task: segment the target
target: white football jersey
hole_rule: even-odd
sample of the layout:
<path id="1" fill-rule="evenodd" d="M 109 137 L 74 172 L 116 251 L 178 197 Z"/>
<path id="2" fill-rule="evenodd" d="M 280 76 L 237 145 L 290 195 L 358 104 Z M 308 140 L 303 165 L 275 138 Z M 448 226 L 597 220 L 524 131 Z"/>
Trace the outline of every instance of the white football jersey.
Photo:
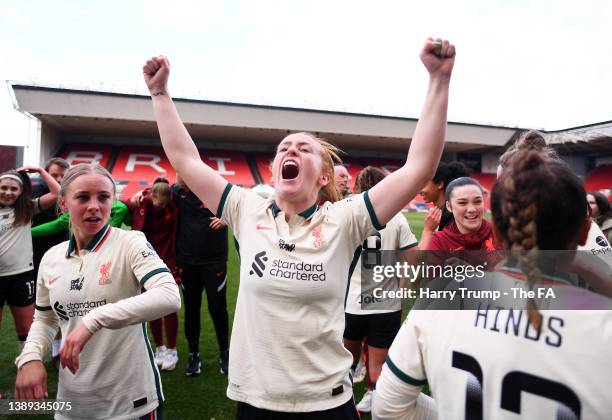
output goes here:
<path id="1" fill-rule="evenodd" d="M 144 305 L 131 306 L 129 300 L 154 284 L 167 283 L 172 289 L 177 289 L 169 270 L 150 245 L 142 232 L 121 230 L 106 225 L 85 248 L 76 253 L 74 238 L 53 247 L 44 256 L 40 265 L 37 285 L 36 312 L 50 318 L 60 327 L 63 340 L 82 321 L 89 330 L 97 330 L 79 355 L 79 369 L 74 376 L 68 369 L 60 369 L 57 398 L 73 402 L 72 412 L 57 413 L 56 418 L 99 418 L 134 419 L 154 410 L 163 399 L 160 377 L 147 336 L 145 323 L 141 321 Z M 18 367 L 29 360 L 42 359 L 44 342 L 33 328 L 23 351 L 17 360 Z M 106 327 L 100 329 L 100 323 Z"/>
<path id="2" fill-rule="evenodd" d="M 264 409 L 289 412 L 305 412 L 331 409 L 346 403 L 352 396 L 352 385 L 349 373 L 353 356 L 343 347 L 344 307 L 350 276 L 363 241 L 374 228 L 380 228 L 367 194 L 356 195 L 334 204 L 314 205 L 287 222 L 284 214 L 271 199 L 267 200 L 248 190 L 228 185 L 220 201 L 218 213 L 231 227 L 238 243 L 241 257 L 240 282 L 230 346 L 228 397 Z"/>
<path id="3" fill-rule="evenodd" d="M 421 386 L 427 382 L 437 405 L 438 419 L 608 419 L 612 410 L 612 358 L 609 353 L 612 346 L 612 311 L 596 310 L 540 310 L 543 317 L 541 332 L 537 332 L 529 322 L 526 311 L 499 307 L 495 309 L 454 311 L 434 310 L 415 310 L 411 311 L 391 347 L 377 387 L 374 418 L 389 418 L 398 419 L 414 408 L 414 400 Z M 610 303 L 606 298 L 571 286 L 554 286 L 556 291 L 565 292 L 577 302 L 592 301 Z M 500 280 L 512 285 L 518 279 L 509 277 Z"/>
<path id="4" fill-rule="evenodd" d="M 33 252 L 31 230 L 31 222 L 18 226 L 14 226 L 15 215 L 15 211 L 14 207 L 6 206 L 0 206 L 0 277 L 23 273 L 34 269 L 33 262 Z M 35 213 L 39 212 L 39 198 L 33 200 Z"/>
<path id="5" fill-rule="evenodd" d="M 585 245 L 577 247 L 578 251 L 586 251 L 603 259 L 608 265 L 612 266 L 612 248 L 601 228 L 592 220 Z"/>
<path id="6" fill-rule="evenodd" d="M 380 238 L 380 251 L 405 250 L 418 245 L 418 241 L 412 232 L 406 219 L 401 212 L 390 220 L 384 228 L 378 232 L 373 232 L 374 235 Z M 362 303 L 367 306 L 369 301 L 376 299 L 371 290 L 362 290 L 362 281 L 361 276 L 362 260 L 361 255 L 351 277 L 350 287 L 346 305 L 345 312 L 358 315 L 364 315 L 380 313 L 387 313 L 401 310 L 401 300 L 393 299 L 393 309 L 376 309 L 370 308 L 363 310 Z"/>

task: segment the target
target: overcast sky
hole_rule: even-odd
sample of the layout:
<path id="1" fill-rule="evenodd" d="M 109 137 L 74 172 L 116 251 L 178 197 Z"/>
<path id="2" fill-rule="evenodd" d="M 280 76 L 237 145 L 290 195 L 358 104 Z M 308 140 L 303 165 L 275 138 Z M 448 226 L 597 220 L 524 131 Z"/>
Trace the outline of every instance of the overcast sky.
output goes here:
<path id="1" fill-rule="evenodd" d="M 569 0 L 547 1 L 526 0 L 398 1 L 203 1 L 32 1 L 3 0 L 0 10 L 0 79 L 133 93 L 146 93 L 141 71 L 144 61 L 152 55 L 165 54 L 171 61 L 170 91 L 176 97 L 181 97 L 411 117 L 418 117 L 428 79 L 417 55 L 426 36 L 446 37 L 456 45 L 458 54 L 451 89 L 449 121 L 553 130 L 612 120 L 612 2 L 605 0 Z M 14 111 L 6 85 L 0 88 L 0 144 L 23 144 L 28 135 L 27 118 Z"/>

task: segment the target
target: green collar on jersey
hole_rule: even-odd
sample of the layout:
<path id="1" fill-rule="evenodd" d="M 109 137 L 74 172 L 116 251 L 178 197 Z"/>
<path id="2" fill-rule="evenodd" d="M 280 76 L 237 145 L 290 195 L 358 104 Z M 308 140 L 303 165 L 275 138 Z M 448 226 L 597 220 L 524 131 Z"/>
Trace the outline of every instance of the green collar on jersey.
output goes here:
<path id="1" fill-rule="evenodd" d="M 84 249 L 88 251 L 93 252 L 102 244 L 108 235 L 110 231 L 110 224 L 106 224 L 99 232 L 98 231 L 90 241 L 85 247 Z M 68 248 L 67 252 L 66 257 L 68 257 L 75 251 L 76 247 L 76 242 L 75 238 L 72 233 L 70 236 Z"/>
<path id="2" fill-rule="evenodd" d="M 314 204 L 302 212 L 301 212 L 297 214 L 306 220 L 310 218 L 315 212 L 318 208 L 318 207 L 317 203 L 314 203 Z M 282 211 L 278 206 L 274 200 L 270 206 L 274 217 L 278 217 L 276 216 Z"/>

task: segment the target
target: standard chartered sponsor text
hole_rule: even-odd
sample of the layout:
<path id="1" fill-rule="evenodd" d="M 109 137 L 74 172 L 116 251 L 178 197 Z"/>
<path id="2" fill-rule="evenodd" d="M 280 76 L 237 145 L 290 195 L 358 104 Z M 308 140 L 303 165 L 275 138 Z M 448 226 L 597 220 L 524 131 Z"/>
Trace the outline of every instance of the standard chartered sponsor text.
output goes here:
<path id="1" fill-rule="evenodd" d="M 79 302 L 73 303 L 68 303 L 66 307 L 67 312 L 69 317 L 84 316 L 86 315 L 93 309 L 100 306 L 106 305 L 107 302 L 105 298 L 104 300 L 94 301 Z"/>
<path id="2" fill-rule="evenodd" d="M 272 266 L 270 270 L 270 275 L 279 278 L 304 281 L 326 281 L 326 274 L 323 269 L 323 263 L 317 264 L 310 264 L 302 262 L 293 262 L 277 259 L 272 262 Z"/>

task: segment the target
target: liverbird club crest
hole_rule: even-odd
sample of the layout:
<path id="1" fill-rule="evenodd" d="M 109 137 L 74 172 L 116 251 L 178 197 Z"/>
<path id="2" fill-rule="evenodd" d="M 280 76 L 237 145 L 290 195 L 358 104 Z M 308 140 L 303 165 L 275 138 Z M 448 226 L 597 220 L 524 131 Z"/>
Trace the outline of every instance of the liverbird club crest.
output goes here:
<path id="1" fill-rule="evenodd" d="M 100 266 L 100 272 L 99 285 L 103 285 L 110 284 L 111 282 L 110 277 L 109 279 L 112 262 L 110 261 Z"/>
<path id="2" fill-rule="evenodd" d="M 314 239 L 313 244 L 313 245 L 316 249 L 320 249 L 326 245 L 325 237 L 324 239 L 322 231 L 322 227 L 323 226 L 319 225 L 312 230 L 312 235 Z"/>

